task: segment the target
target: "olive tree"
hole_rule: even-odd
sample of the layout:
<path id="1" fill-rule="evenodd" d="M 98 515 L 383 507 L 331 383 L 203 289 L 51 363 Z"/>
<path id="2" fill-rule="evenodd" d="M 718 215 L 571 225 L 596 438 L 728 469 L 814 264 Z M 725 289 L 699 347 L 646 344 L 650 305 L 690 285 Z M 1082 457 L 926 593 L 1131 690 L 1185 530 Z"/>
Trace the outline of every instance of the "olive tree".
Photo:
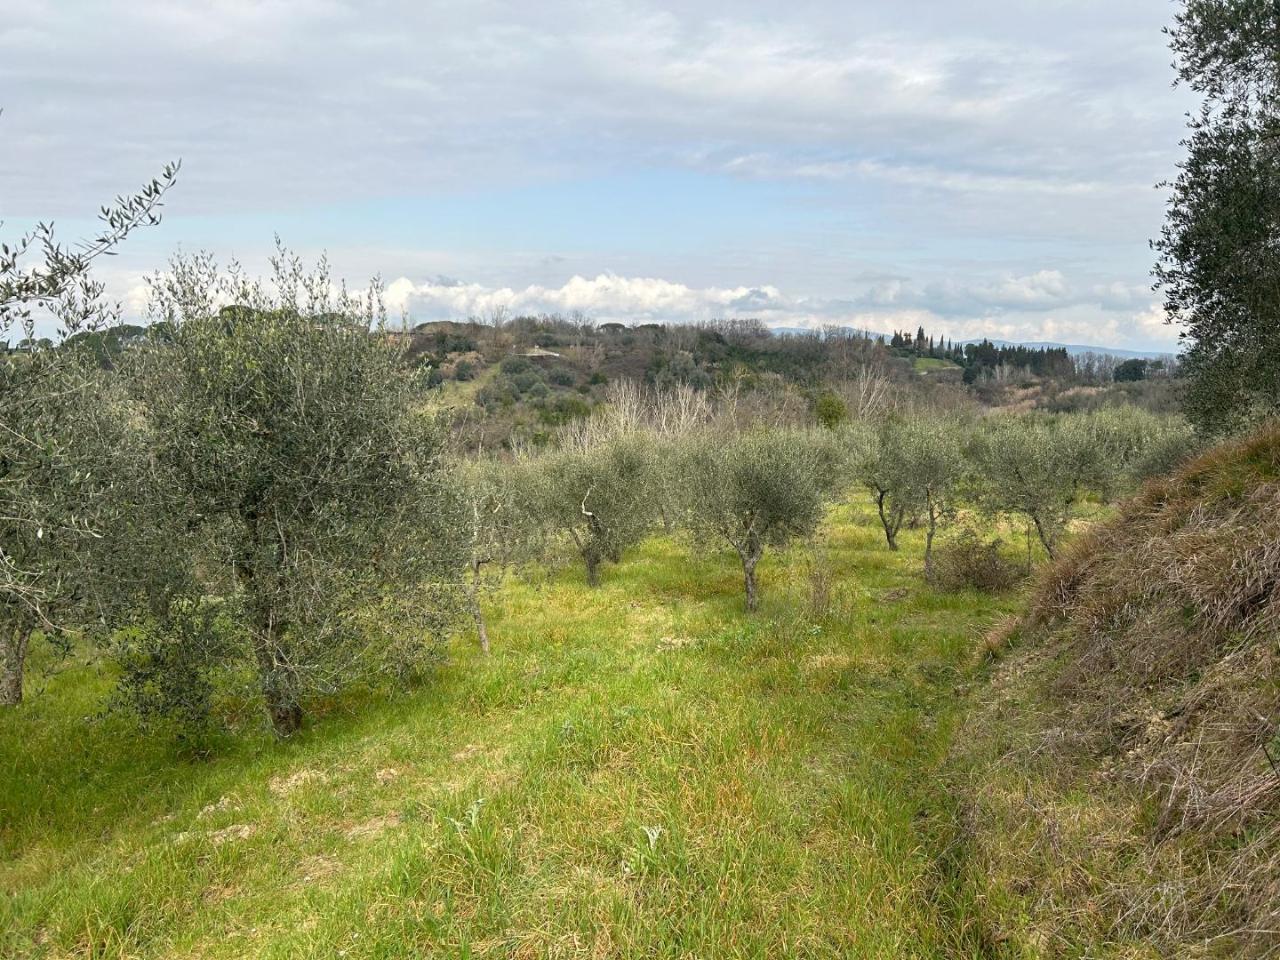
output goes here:
<path id="1" fill-rule="evenodd" d="M 119 482 L 127 464 L 136 463 L 137 448 L 117 396 L 87 350 L 78 346 L 9 352 L 0 356 L 0 704 L 16 704 L 22 700 L 27 652 L 36 633 L 65 646 L 74 631 L 99 623 L 120 595 L 107 560 L 108 551 L 117 548 L 123 502 Z"/>
<path id="2" fill-rule="evenodd" d="M 926 523 L 924 570 L 925 578 L 932 581 L 934 576 L 933 555 L 935 537 L 941 523 L 954 513 L 956 502 L 967 468 L 960 425 L 949 418 L 920 416 L 910 419 L 899 432 L 898 441 L 906 467 L 905 472 L 909 479 L 908 499 L 918 504 L 923 511 Z"/>
<path id="3" fill-rule="evenodd" d="M 897 433 L 901 421 L 887 418 L 875 427 L 859 422 L 846 431 L 844 435 L 853 468 L 859 482 L 872 493 L 886 542 L 890 550 L 898 550 L 897 537 L 909 511 L 913 508 L 913 491 Z"/>
<path id="4" fill-rule="evenodd" d="M 1061 539 L 1083 490 L 1099 481 L 1098 449 L 1085 418 L 1071 415 L 1057 417 L 1006 415 L 989 418 L 970 442 L 970 452 L 975 466 L 979 499 L 990 509 L 1024 515 L 1033 526 L 1049 558 L 1056 558 Z"/>
<path id="5" fill-rule="evenodd" d="M 169 329 L 138 356 L 131 373 L 147 421 L 155 478 L 150 490 L 157 514 L 170 514 L 201 535 L 198 567 L 208 593 L 228 600 L 225 616 L 247 635 L 247 648 L 273 728 L 283 737 L 299 729 L 307 695 L 332 691 L 360 679 L 403 669 L 430 650 L 429 642 L 450 620 L 463 555 L 459 503 L 443 470 L 444 428 L 426 404 L 423 371 L 411 368 L 396 341 L 382 334 L 376 287 L 364 298 L 334 293 L 324 263 L 312 274 L 283 252 L 275 261 L 274 287 L 220 271 L 211 256 L 176 259 L 169 273 L 154 280 L 154 312 Z M 403 631 L 386 628 L 406 617 Z"/>
<path id="6" fill-rule="evenodd" d="M 756 570 L 767 546 L 782 548 L 794 538 L 811 535 L 822 518 L 838 475 L 836 445 L 827 434 L 778 428 L 739 434 L 706 433 L 691 437 L 684 446 L 682 464 L 684 503 L 688 525 L 697 540 L 723 542 L 734 549 L 742 564 L 747 610 L 758 610 L 759 598 Z"/>
<path id="7" fill-rule="evenodd" d="M 458 490 L 462 503 L 462 521 L 466 536 L 466 557 L 469 574 L 467 586 L 467 605 L 476 629 L 482 652 L 487 655 L 490 651 L 490 641 L 482 605 L 483 595 L 496 588 L 509 565 L 528 555 L 537 543 L 539 530 L 525 514 L 521 497 L 523 468 L 519 465 L 492 459 L 467 462 L 458 468 Z"/>
<path id="8" fill-rule="evenodd" d="M 599 585 L 601 566 L 606 562 L 619 562 L 624 551 L 641 540 L 651 527 L 656 515 L 654 488 L 657 449 L 652 437 L 639 430 L 552 450 L 528 462 L 522 472 L 522 503 L 525 514 L 552 534 L 567 537 L 582 560 L 589 585 Z"/>
<path id="9" fill-rule="evenodd" d="M 1195 449 L 1195 435 L 1190 423 L 1181 415 L 1161 415 L 1133 406 L 1107 406 L 1088 414 L 1076 415 L 1086 435 L 1077 445 L 1082 460 L 1081 475 L 1090 478 L 1104 498 L 1110 499 L 1117 494 L 1128 492 L 1134 485 L 1155 474 L 1168 471 Z"/>
<path id="10" fill-rule="evenodd" d="M 105 541 L 117 546 L 113 521 L 122 504 L 118 482 L 132 450 L 127 420 L 83 336 L 116 321 L 119 311 L 104 299 L 104 286 L 90 275 L 93 260 L 111 253 L 134 229 L 158 223 L 163 196 L 177 179 L 176 163 L 134 195 L 119 197 L 100 211 L 102 227 L 97 236 L 70 245 L 60 241 L 51 223 L 42 223 L 10 242 L 0 242 L 0 704 L 17 704 L 22 700 L 27 653 L 36 632 L 63 643 L 71 632 L 103 620 L 106 603 L 121 596 L 109 581 L 109 568 L 103 564 Z"/>
<path id="11" fill-rule="evenodd" d="M 1183 365 L 1188 381 L 1186 409 L 1198 428 L 1210 434 L 1228 434 L 1280 412 L 1280 261 L 1275 254 L 1280 237 L 1280 63 L 1276 50 L 1280 10 L 1272 0 L 1182 0 L 1168 33 L 1178 81 L 1202 98 L 1201 109 L 1188 113 L 1185 155 L 1171 184 L 1165 224 L 1154 246 L 1160 258 L 1154 272 L 1168 318 L 1185 325 Z"/>

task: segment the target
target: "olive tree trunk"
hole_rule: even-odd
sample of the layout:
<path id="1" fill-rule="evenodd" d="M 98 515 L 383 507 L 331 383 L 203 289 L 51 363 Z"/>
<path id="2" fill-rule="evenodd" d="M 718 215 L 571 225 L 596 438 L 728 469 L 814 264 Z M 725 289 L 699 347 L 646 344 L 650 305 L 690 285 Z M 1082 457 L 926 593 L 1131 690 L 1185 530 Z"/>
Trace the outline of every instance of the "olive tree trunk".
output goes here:
<path id="1" fill-rule="evenodd" d="M 763 552 L 763 543 L 756 537 L 752 536 L 742 545 L 737 548 L 743 567 L 747 611 L 753 613 L 757 611 L 759 606 L 759 594 L 756 573 L 756 569 Z"/>
<path id="2" fill-rule="evenodd" d="M 1038 513 L 1032 512 L 1031 517 L 1040 540 L 1045 549 L 1050 560 L 1057 560 L 1056 545 L 1056 538 L 1051 536 L 1046 526 L 1042 521 Z"/>
<path id="3" fill-rule="evenodd" d="M 254 631 L 254 651 L 259 673 L 259 680 L 269 717 L 276 734 L 284 739 L 300 730 L 303 714 L 298 698 L 293 669 L 284 655 L 283 646 L 283 626 L 273 621 Z"/>
<path id="4" fill-rule="evenodd" d="M 32 630 L 31 625 L 20 623 L 8 631 L 0 641 L 4 645 L 0 652 L 0 705 L 15 706 L 22 702 L 26 655 Z"/>
<path id="5" fill-rule="evenodd" d="M 601 554 L 590 534 L 580 535 L 573 527 L 569 527 L 569 533 L 584 562 L 588 586 L 597 587 L 600 583 L 599 569 L 603 559 Z"/>
<path id="6" fill-rule="evenodd" d="M 236 562 L 236 574 L 247 595 L 252 617 L 252 646 L 258 673 L 258 680 L 273 729 L 278 736 L 286 738 L 297 732 L 301 725 L 302 709 L 299 702 L 295 672 L 286 652 L 287 624 L 276 614 L 269 585 L 272 579 L 259 571 L 253 555 Z M 252 533 L 256 534 L 257 526 L 255 517 L 247 521 Z"/>
<path id="7" fill-rule="evenodd" d="M 483 654 L 490 655 L 490 643 L 486 623 L 480 601 L 481 575 L 481 561 L 472 560 L 472 581 L 470 589 L 469 603 L 473 619 L 477 630 L 480 646 Z"/>
<path id="8" fill-rule="evenodd" d="M 935 504 L 930 502 L 928 509 L 925 552 L 924 557 L 924 575 L 927 582 L 934 583 L 933 546 L 938 524 L 938 516 L 939 512 Z"/>
<path id="9" fill-rule="evenodd" d="M 586 577 L 588 585 L 592 587 L 598 587 L 600 583 L 600 559 L 593 551 L 587 551 L 583 553 L 586 572 Z"/>
<path id="10" fill-rule="evenodd" d="M 904 518 L 904 510 L 901 506 L 895 509 L 888 506 L 888 491 L 880 491 L 877 496 L 877 505 L 879 517 L 884 531 L 888 547 L 895 551 L 899 549 L 896 539 Z"/>

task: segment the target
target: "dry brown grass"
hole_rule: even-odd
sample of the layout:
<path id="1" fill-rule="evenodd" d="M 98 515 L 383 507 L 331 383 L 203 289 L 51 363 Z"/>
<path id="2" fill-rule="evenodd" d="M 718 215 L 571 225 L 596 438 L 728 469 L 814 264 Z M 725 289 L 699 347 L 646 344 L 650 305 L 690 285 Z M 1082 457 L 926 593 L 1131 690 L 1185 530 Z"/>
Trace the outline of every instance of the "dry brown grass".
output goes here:
<path id="1" fill-rule="evenodd" d="M 976 857 L 973 869 L 991 918 L 992 938 L 1036 955 L 1143 956 L 1277 956 L 1280 947 L 1280 777 L 1266 754 L 1280 717 L 1280 427 L 1272 425 L 1251 438 L 1213 450 L 1172 478 L 1151 483 L 1112 520 L 1083 535 L 1043 579 L 1023 622 L 1005 627 L 991 649 L 1018 635 L 1022 642 L 997 669 L 990 696 L 970 721 L 960 762 L 970 795 Z"/>

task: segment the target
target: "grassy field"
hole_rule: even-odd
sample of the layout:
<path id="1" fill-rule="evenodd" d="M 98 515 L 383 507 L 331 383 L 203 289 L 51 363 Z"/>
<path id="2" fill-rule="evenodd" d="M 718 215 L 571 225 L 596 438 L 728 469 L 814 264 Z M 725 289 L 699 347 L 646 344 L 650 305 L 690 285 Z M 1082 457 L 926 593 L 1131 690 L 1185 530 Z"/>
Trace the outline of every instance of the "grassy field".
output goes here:
<path id="1" fill-rule="evenodd" d="M 697 557 L 666 539 L 649 542 L 590 591 L 576 569 L 506 585 L 490 606 L 495 654 L 486 660 L 461 636 L 436 679 L 399 699 L 331 705 L 293 742 L 243 737 L 206 762 L 186 760 L 133 732 L 122 718 L 98 716 L 108 680 L 94 664 L 63 672 L 0 728 L 0 956 L 8 957 L 974 957 L 983 955 L 969 903 L 954 878 L 950 801 L 937 775 L 978 636 L 1015 600 L 932 592 L 921 583 L 918 536 L 907 533 L 902 554 L 886 551 L 867 508 L 840 507 L 823 533 L 832 594 L 825 611 L 811 609 L 810 557 L 801 549 L 762 567 L 763 610 L 745 616 L 738 569 L 730 556 Z"/>
<path id="2" fill-rule="evenodd" d="M 940 358 L 926 357 L 916 357 L 912 359 L 913 369 L 919 373 L 929 373 L 944 370 L 959 370 L 959 365 L 952 361 Z"/>

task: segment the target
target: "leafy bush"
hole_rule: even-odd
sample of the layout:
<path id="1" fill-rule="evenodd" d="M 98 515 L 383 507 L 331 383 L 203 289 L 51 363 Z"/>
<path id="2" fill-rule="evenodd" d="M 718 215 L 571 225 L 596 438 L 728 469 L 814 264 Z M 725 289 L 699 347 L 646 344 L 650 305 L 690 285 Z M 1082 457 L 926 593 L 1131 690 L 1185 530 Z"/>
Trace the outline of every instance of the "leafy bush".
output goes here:
<path id="1" fill-rule="evenodd" d="M 454 379 L 459 382 L 469 381 L 475 378 L 476 370 L 474 364 L 467 360 L 460 360 L 455 364 L 453 372 Z"/>
<path id="2" fill-rule="evenodd" d="M 166 617 L 129 627 L 117 633 L 109 646 L 122 675 L 113 696 L 113 705 L 124 708 L 138 717 L 146 728 L 173 727 L 178 739 L 199 744 L 214 730 L 214 700 L 227 675 L 251 660 L 247 637 L 235 629 L 235 617 L 228 616 L 223 604 L 195 601 L 172 604 Z"/>
<path id="3" fill-rule="evenodd" d="M 540 420 L 547 425 L 554 426 L 564 425 L 571 421 L 589 416 L 592 408 L 589 403 L 580 396 L 573 394 L 560 394 L 551 399 L 540 408 L 539 413 Z"/>
<path id="4" fill-rule="evenodd" d="M 509 384 L 505 382 L 492 382 L 477 392 L 475 399 L 476 404 L 488 410 L 500 407 L 510 407 L 516 403 L 517 397 Z"/>
<path id="5" fill-rule="evenodd" d="M 509 380 L 511 387 L 517 394 L 522 395 L 526 394 L 536 385 L 542 383 L 541 374 L 535 370 L 529 370 L 511 376 Z"/>
<path id="6" fill-rule="evenodd" d="M 814 414 L 818 423 L 825 428 L 833 429 L 848 419 L 848 408 L 844 400 L 833 392 L 827 390 L 817 398 L 814 404 Z"/>
<path id="7" fill-rule="evenodd" d="M 573 370 L 566 367 L 556 367 L 549 372 L 547 376 L 548 382 L 555 386 L 566 387 L 571 387 L 576 383 L 577 377 Z"/>
<path id="8" fill-rule="evenodd" d="M 520 356 L 507 356 L 500 362 L 500 369 L 503 374 L 507 376 L 513 376 L 524 373 L 534 369 L 531 361 L 527 358 Z"/>

